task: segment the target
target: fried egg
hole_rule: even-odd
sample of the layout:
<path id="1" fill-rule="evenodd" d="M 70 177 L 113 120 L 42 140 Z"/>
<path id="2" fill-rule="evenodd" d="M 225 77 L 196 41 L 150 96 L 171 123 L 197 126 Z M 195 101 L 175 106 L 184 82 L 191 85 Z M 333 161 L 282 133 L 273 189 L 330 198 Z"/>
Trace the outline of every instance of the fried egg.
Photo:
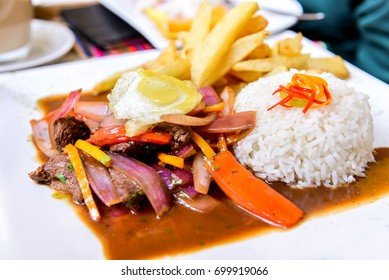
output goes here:
<path id="1" fill-rule="evenodd" d="M 162 74 L 142 69 L 136 71 L 127 72 L 118 80 L 108 98 L 112 112 L 117 119 L 126 119 L 126 131 L 128 136 L 134 136 L 145 132 L 157 123 L 161 122 L 160 117 L 165 114 L 186 114 L 195 108 L 201 100 L 202 96 L 197 90 L 191 81 L 184 81 Z"/>

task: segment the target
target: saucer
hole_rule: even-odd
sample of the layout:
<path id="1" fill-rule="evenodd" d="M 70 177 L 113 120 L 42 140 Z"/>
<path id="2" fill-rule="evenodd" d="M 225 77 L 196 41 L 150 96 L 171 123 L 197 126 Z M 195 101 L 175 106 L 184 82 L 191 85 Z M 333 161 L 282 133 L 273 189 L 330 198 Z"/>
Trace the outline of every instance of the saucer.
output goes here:
<path id="1" fill-rule="evenodd" d="M 69 51 L 73 46 L 75 41 L 75 37 L 72 31 L 66 26 L 62 24 L 44 20 L 33 19 L 31 27 L 31 49 L 27 57 L 21 60 L 4 63 L 0 63 L 0 72 L 4 72 L 13 71 L 36 66 L 42 65 L 57 59 Z"/>

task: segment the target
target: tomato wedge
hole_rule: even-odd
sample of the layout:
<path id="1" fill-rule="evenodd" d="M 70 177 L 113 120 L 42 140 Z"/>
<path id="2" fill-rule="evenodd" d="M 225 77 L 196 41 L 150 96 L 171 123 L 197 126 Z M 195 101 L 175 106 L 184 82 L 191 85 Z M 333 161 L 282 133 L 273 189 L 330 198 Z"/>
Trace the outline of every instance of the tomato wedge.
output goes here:
<path id="1" fill-rule="evenodd" d="M 169 133 L 165 132 L 155 131 L 152 130 L 148 132 L 136 136 L 128 137 L 126 134 L 126 130 L 125 126 L 121 125 L 116 125 L 118 126 L 113 126 L 101 127 L 86 141 L 90 143 L 101 147 L 106 145 L 110 146 L 116 144 L 124 142 L 132 141 L 137 142 L 144 142 L 164 145 L 165 144 L 171 144 L 172 137 Z"/>
<path id="2" fill-rule="evenodd" d="M 238 205 L 252 213 L 269 224 L 283 228 L 288 228 L 294 225 L 303 217 L 304 213 L 296 205 L 276 191 L 263 181 L 257 178 L 237 161 L 231 152 L 225 150 L 214 156 L 213 160 L 206 161 L 205 166 L 218 185 L 227 196 Z"/>

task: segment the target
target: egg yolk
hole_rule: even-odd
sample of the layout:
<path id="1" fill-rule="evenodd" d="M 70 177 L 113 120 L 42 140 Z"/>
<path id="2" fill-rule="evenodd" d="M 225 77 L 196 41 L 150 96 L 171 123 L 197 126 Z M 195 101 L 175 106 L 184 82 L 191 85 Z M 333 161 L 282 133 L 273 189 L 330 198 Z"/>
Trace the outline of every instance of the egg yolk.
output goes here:
<path id="1" fill-rule="evenodd" d="M 186 114 L 195 108 L 201 100 L 202 96 L 190 81 L 183 81 L 167 75 L 142 69 L 136 71 L 128 72 L 122 75 L 111 92 L 108 96 L 110 103 L 110 107 L 116 119 L 127 119 L 126 126 L 126 132 L 128 136 L 134 136 L 146 131 L 161 121 L 160 117 L 165 114 Z"/>
<path id="2" fill-rule="evenodd" d="M 139 69 L 138 73 L 142 78 L 138 85 L 138 91 L 152 103 L 155 107 L 166 107 L 174 104 L 174 108 L 184 112 L 190 111 L 197 102 L 195 99 L 198 99 L 198 91 L 188 82 L 182 81 L 166 75 L 142 69 Z"/>

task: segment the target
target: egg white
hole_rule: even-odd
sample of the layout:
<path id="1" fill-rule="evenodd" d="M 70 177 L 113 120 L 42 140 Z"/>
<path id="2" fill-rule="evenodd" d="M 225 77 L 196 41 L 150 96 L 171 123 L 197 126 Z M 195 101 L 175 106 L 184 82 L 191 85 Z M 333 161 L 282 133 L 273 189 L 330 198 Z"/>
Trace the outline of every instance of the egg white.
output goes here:
<path id="1" fill-rule="evenodd" d="M 143 78 L 136 70 L 123 74 L 114 87 L 108 98 L 112 112 L 117 119 L 127 119 L 126 126 L 127 135 L 132 136 L 140 134 L 147 131 L 154 125 L 161 122 L 160 117 L 165 114 L 186 114 L 188 111 L 181 110 L 178 105 L 182 103 L 186 98 L 185 94 L 179 94 L 177 99 L 170 103 L 162 106 L 145 96 L 138 90 L 138 86 Z M 197 98 L 199 103 L 202 95 L 198 94 Z"/>

